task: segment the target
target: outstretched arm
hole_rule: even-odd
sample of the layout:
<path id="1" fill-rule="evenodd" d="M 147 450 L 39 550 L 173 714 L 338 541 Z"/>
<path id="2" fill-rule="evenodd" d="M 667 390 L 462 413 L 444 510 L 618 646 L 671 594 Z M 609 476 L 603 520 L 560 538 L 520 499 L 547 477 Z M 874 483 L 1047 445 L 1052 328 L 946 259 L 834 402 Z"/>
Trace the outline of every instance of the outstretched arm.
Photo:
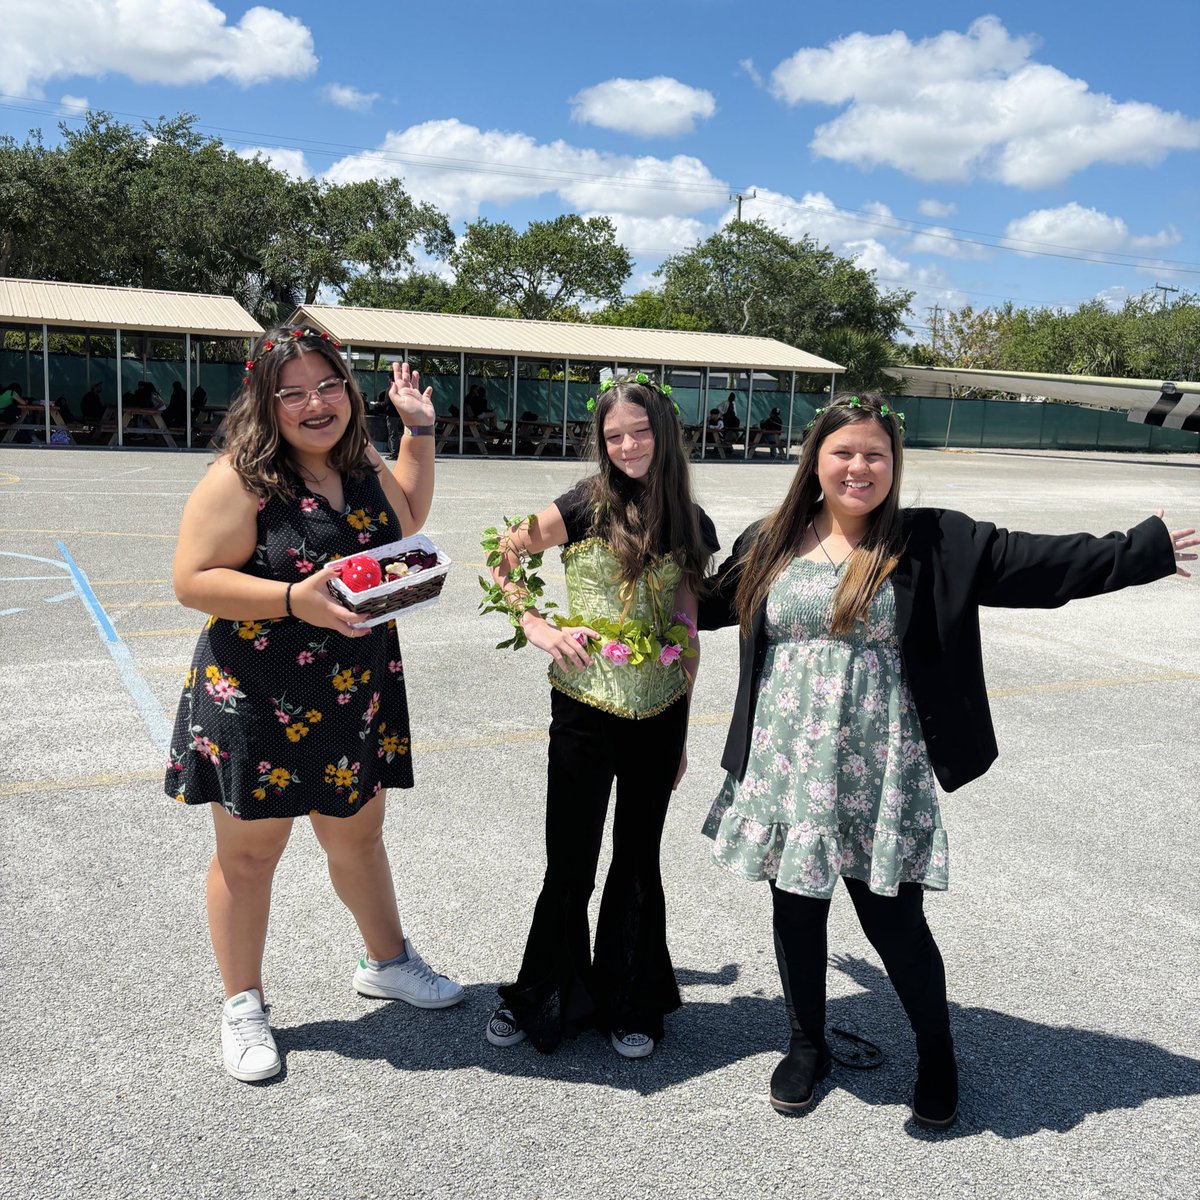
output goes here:
<path id="1" fill-rule="evenodd" d="M 1186 552 L 1191 548 L 1200 545 L 1200 537 L 1193 536 L 1197 533 L 1195 528 L 1185 528 L 1169 532 L 1171 539 L 1176 563 L 1181 564 L 1186 561 L 1193 561 L 1197 560 L 1197 554 Z M 1191 578 L 1191 572 L 1181 565 L 1177 565 L 1176 574 L 1186 578 Z M 1165 523 L 1164 510 L 1160 507 L 1154 514 Z"/>
<path id="2" fill-rule="evenodd" d="M 399 519 L 403 536 L 409 536 L 419 531 L 427 518 L 431 507 L 434 487 L 434 436 L 405 434 L 400 439 L 395 466 L 390 470 L 370 443 L 366 452 L 369 463 L 378 474 L 388 501 Z M 432 427 L 436 419 L 431 386 L 421 391 L 419 373 L 406 363 L 393 363 L 393 376 L 388 391 L 390 401 L 406 427 Z"/>

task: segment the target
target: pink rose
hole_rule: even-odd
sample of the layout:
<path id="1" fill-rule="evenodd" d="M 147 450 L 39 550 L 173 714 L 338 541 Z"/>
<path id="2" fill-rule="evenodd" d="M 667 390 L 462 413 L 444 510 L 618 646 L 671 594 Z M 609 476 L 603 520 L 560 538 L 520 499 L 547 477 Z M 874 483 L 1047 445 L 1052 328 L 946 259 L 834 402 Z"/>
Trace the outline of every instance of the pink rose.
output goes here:
<path id="1" fill-rule="evenodd" d="M 586 647 L 587 639 L 587 635 L 581 631 L 576 631 L 571 635 L 580 647 Z"/>
<path id="2" fill-rule="evenodd" d="M 622 643 L 615 641 L 610 641 L 604 645 L 601 654 L 616 666 L 626 665 L 631 653 L 630 648 Z"/>
<path id="3" fill-rule="evenodd" d="M 681 611 L 674 614 L 674 619 L 685 626 L 691 639 L 697 637 L 697 630 L 695 624 L 689 616 Z"/>
<path id="4" fill-rule="evenodd" d="M 667 666 L 674 662 L 680 657 L 681 651 L 681 647 L 672 643 L 664 645 L 658 659 L 660 665 Z"/>

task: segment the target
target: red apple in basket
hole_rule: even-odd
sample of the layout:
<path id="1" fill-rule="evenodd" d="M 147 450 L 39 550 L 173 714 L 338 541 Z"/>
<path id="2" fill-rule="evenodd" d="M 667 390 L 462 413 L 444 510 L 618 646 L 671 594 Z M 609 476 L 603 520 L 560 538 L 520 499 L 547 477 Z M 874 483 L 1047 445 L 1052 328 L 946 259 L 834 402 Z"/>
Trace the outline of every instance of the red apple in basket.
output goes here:
<path id="1" fill-rule="evenodd" d="M 379 585 L 382 580 L 382 574 L 378 563 L 375 558 L 365 554 L 359 554 L 346 559 L 341 568 L 340 577 L 347 588 L 355 593 L 364 591 Z"/>

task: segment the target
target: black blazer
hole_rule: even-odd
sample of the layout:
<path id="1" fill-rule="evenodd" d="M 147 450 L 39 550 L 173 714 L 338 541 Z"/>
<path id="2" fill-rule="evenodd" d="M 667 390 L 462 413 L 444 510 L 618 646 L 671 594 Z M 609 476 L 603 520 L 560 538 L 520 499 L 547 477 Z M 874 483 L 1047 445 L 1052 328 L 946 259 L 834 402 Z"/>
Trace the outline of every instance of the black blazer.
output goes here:
<path id="1" fill-rule="evenodd" d="M 984 680 L 978 613 L 979 606 L 1056 608 L 1071 600 L 1147 583 L 1176 573 L 1174 548 L 1163 520 L 1150 517 L 1125 534 L 1043 535 L 1008 531 L 948 509 L 908 509 L 903 512 L 906 547 L 891 578 L 896 600 L 897 626 L 905 677 L 911 690 L 935 775 L 945 792 L 951 792 L 985 773 L 998 754 Z M 721 765 L 740 779 L 746 771 L 759 677 L 766 649 L 765 603 L 755 612 L 749 637 L 741 637 L 738 693 Z M 745 530 L 701 596 L 698 625 L 702 629 L 715 629 L 738 623 L 733 606 L 741 559 L 760 527 L 756 523 Z"/>

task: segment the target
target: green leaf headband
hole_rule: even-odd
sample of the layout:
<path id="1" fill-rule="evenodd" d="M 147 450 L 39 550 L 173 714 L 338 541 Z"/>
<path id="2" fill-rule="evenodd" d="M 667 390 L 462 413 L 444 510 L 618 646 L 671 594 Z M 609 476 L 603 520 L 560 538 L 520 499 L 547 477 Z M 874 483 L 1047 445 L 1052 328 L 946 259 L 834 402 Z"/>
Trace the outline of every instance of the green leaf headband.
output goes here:
<path id="1" fill-rule="evenodd" d="M 637 372 L 633 377 L 626 376 L 621 382 L 635 382 L 657 391 L 670 401 L 672 390 L 670 385 L 657 383 L 647 372 Z M 599 388 L 600 393 L 608 392 L 618 381 L 611 376 L 601 381 Z M 596 403 L 595 397 L 589 397 L 586 406 L 589 413 L 594 412 Z M 674 413 L 678 417 L 680 412 L 677 402 L 671 401 Z"/>
<path id="2" fill-rule="evenodd" d="M 870 402 L 864 402 L 856 395 L 842 400 L 838 400 L 829 406 L 816 408 L 812 418 L 805 427 L 806 432 L 812 430 L 817 421 L 828 408 L 842 407 L 859 408 L 883 418 L 894 417 L 903 433 L 906 426 L 906 418 L 903 412 L 890 406 L 886 403 L 877 406 Z"/>

